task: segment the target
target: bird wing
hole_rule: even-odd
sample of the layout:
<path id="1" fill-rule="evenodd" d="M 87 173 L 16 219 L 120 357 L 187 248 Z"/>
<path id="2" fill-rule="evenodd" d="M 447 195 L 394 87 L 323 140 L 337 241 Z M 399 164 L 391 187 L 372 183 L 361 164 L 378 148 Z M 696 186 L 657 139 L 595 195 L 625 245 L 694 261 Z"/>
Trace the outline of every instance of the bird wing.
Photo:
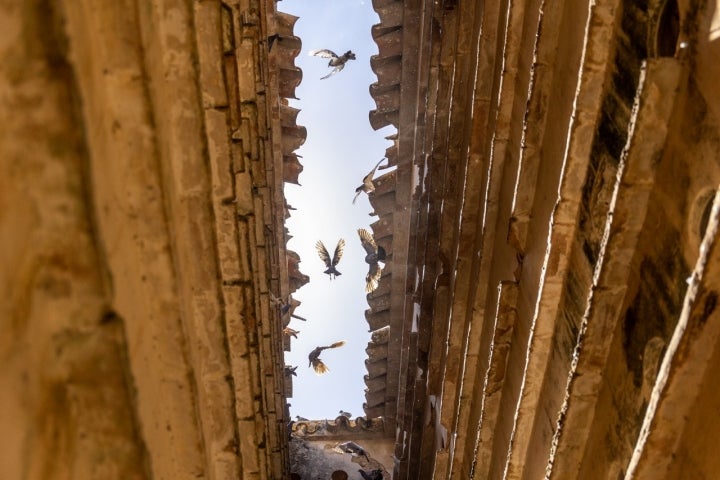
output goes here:
<path id="1" fill-rule="evenodd" d="M 328 252 L 322 241 L 316 241 L 316 247 L 318 254 L 320 258 L 325 264 L 328 268 L 332 266 L 332 263 Z"/>
<path id="2" fill-rule="evenodd" d="M 382 268 L 376 263 L 369 265 L 369 269 L 366 278 L 366 293 L 370 293 L 377 289 L 382 272 Z"/>
<path id="3" fill-rule="evenodd" d="M 355 203 L 358 197 L 363 190 L 363 186 L 359 186 L 361 187 L 356 188 L 356 193 L 353 199 L 352 204 L 356 204 Z"/>
<path id="4" fill-rule="evenodd" d="M 316 56 L 326 58 L 338 58 L 338 57 L 335 53 L 328 49 L 320 49 L 318 50 L 313 50 L 309 52 L 309 55 L 314 56 Z"/>
<path id="5" fill-rule="evenodd" d="M 329 371 L 329 369 L 325 363 L 321 360 L 318 358 L 312 361 L 312 366 L 316 374 L 320 375 L 324 374 Z"/>
<path id="6" fill-rule="evenodd" d="M 383 157 L 376 165 L 363 179 L 363 183 L 367 190 L 365 191 L 374 191 L 375 187 L 373 182 L 374 174 L 377 169 L 379 166 L 385 159 Z"/>
<path id="7" fill-rule="evenodd" d="M 377 250 L 377 246 L 372 235 L 368 231 L 364 229 L 358 229 L 357 231 L 361 241 L 363 247 L 368 254 L 374 254 Z"/>
<path id="8" fill-rule="evenodd" d="M 332 266 L 336 266 L 339 262 L 342 256 L 344 249 L 345 243 L 344 239 L 341 238 L 338 242 L 332 259 Z"/>
<path id="9" fill-rule="evenodd" d="M 321 375 L 330 370 L 325 363 L 319 358 L 321 352 L 326 349 L 330 349 L 342 347 L 346 342 L 344 341 L 339 341 L 327 346 L 321 346 L 317 347 L 309 354 L 308 358 L 310 363 L 317 374 Z"/>
<path id="10" fill-rule="evenodd" d="M 339 72 L 344 68 L 345 64 L 340 64 L 336 66 L 335 66 L 333 70 L 328 74 L 320 78 L 321 79 L 325 79 Z"/>

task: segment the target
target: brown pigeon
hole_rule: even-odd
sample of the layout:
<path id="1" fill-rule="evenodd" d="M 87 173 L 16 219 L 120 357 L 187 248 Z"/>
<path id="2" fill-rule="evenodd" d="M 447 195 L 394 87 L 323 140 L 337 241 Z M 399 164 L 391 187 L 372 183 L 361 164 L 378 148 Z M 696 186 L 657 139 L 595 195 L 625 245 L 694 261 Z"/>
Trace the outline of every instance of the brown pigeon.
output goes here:
<path id="1" fill-rule="evenodd" d="M 325 364 L 319 357 L 322 351 L 326 349 L 330 349 L 342 347 L 345 343 L 345 341 L 339 341 L 327 346 L 321 346 L 317 347 L 310 353 L 308 357 L 309 361 L 309 366 L 312 366 L 316 373 L 316 374 L 321 375 L 329 371 L 329 368 Z"/>
<path id="2" fill-rule="evenodd" d="M 336 268 L 342 256 L 345 243 L 344 239 L 341 238 L 338 242 L 333 255 L 332 260 L 327 250 L 322 241 L 317 241 L 316 246 L 320 259 L 324 262 L 327 269 L 323 272 L 329 275 L 331 280 L 335 277 L 342 275 Z"/>

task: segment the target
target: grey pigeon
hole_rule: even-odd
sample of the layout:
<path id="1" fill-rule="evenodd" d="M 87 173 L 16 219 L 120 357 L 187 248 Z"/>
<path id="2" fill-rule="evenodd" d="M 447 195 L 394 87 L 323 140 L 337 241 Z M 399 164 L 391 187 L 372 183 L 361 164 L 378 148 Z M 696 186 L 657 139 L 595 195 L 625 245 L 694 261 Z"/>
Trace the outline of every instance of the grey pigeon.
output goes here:
<path id="1" fill-rule="evenodd" d="M 383 475 L 382 470 L 378 469 L 367 472 L 361 469 L 359 469 L 359 471 L 361 475 L 364 480 L 383 480 Z"/>
<path id="2" fill-rule="evenodd" d="M 371 233 L 364 229 L 358 229 L 358 233 L 362 245 L 366 252 L 365 261 L 370 266 L 366 278 L 366 292 L 369 293 L 377 289 L 382 272 L 382 269 L 378 263 L 380 261 L 384 261 L 386 258 L 386 254 L 385 250 L 377 245 Z"/>
<path id="3" fill-rule="evenodd" d="M 327 49 L 322 49 L 318 50 L 313 50 L 309 52 L 309 55 L 317 56 L 330 59 L 327 66 L 335 68 L 327 75 L 320 78 L 325 79 L 342 70 L 348 60 L 355 60 L 356 58 L 355 54 L 349 50 L 341 56 L 339 56 L 332 51 Z"/>

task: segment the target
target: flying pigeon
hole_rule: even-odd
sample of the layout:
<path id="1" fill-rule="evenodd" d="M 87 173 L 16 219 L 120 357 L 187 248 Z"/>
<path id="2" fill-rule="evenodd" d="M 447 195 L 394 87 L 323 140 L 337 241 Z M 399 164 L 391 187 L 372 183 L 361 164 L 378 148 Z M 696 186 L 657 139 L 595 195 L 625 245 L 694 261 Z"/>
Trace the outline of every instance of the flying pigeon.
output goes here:
<path id="1" fill-rule="evenodd" d="M 356 58 L 355 54 L 349 50 L 341 56 L 339 56 L 330 50 L 326 49 L 322 49 L 318 50 L 313 50 L 309 52 L 309 55 L 317 56 L 330 59 L 328 66 L 335 68 L 328 74 L 320 79 L 325 79 L 342 70 L 348 60 L 355 60 Z"/>
<path id="2" fill-rule="evenodd" d="M 361 475 L 364 480 L 383 480 L 383 474 L 381 469 L 378 469 L 367 472 L 361 469 L 359 469 L 359 471 Z"/>
<path id="3" fill-rule="evenodd" d="M 384 249 L 376 244 L 372 235 L 366 229 L 357 229 L 362 245 L 366 252 L 365 261 L 370 266 L 366 278 L 366 294 L 376 290 L 382 273 L 382 269 L 377 262 L 386 260 L 386 253 Z"/>
<path id="4" fill-rule="evenodd" d="M 365 192 L 367 194 L 374 191 L 375 187 L 373 181 L 373 177 L 375 172 L 379 165 L 383 162 L 384 158 L 377 163 L 377 164 L 363 179 L 363 184 L 359 186 L 355 189 L 356 194 L 352 202 L 354 204 L 361 192 Z"/>
<path id="5" fill-rule="evenodd" d="M 310 353 L 308 357 L 309 361 L 309 366 L 312 366 L 316 373 L 316 374 L 320 375 L 325 373 L 330 370 L 323 362 L 319 357 L 319 356 L 323 350 L 342 347 L 345 343 L 345 341 L 339 341 L 327 346 L 321 346 L 317 347 Z"/>
<path id="6" fill-rule="evenodd" d="M 323 272 L 329 275 L 331 280 L 335 277 L 342 274 L 335 268 L 339 262 L 342 256 L 345 243 L 344 239 L 341 238 L 338 242 L 331 260 L 329 254 L 322 241 L 317 241 L 316 246 L 320 259 L 324 262 L 327 269 Z"/>

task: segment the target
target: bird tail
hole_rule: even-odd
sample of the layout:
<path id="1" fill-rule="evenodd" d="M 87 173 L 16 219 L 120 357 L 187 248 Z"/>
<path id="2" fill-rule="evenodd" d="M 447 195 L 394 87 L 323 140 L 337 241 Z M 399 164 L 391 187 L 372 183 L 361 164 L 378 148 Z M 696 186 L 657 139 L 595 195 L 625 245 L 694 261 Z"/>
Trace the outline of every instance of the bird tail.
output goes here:
<path id="1" fill-rule="evenodd" d="M 336 342 L 327 347 L 328 348 L 338 348 L 343 346 L 347 342 L 343 341 L 340 341 Z"/>
<path id="2" fill-rule="evenodd" d="M 316 374 L 320 375 L 324 374 L 329 371 L 329 369 L 320 359 L 316 359 L 312 361 L 312 365 L 314 370 Z"/>
<path id="3" fill-rule="evenodd" d="M 339 271 L 334 268 L 336 267 L 330 267 L 323 272 L 326 274 L 331 275 L 338 276 L 342 275 Z"/>

